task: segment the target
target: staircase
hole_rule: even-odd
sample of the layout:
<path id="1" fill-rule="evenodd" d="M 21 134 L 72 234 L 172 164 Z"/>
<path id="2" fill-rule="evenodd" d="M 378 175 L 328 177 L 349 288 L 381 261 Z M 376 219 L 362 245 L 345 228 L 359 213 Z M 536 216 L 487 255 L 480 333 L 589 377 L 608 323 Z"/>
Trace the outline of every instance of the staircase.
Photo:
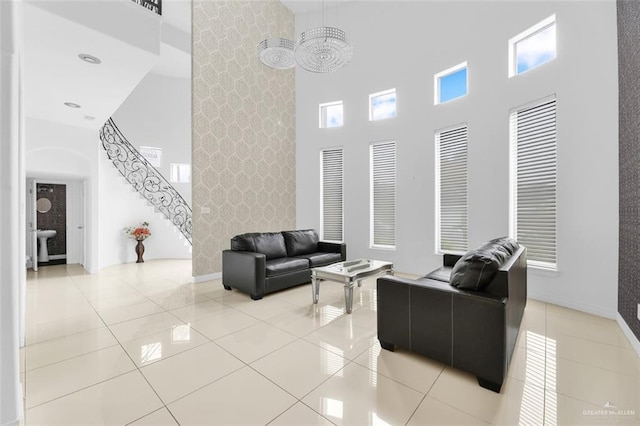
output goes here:
<path id="1" fill-rule="evenodd" d="M 124 136 L 117 127 L 111 117 L 100 130 L 100 138 L 103 147 L 110 161 L 131 186 L 158 212 L 163 214 L 182 234 L 192 246 L 192 210 L 181 195 L 177 191 L 162 175 L 158 170 L 154 168 Z"/>

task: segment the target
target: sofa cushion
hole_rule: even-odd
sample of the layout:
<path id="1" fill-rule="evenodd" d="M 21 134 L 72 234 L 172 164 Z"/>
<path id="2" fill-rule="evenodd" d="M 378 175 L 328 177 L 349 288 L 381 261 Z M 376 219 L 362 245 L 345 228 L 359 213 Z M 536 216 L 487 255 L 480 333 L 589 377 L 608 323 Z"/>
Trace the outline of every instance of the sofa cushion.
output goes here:
<path id="1" fill-rule="evenodd" d="M 481 291 L 488 285 L 495 275 L 497 271 L 504 262 L 506 258 L 505 251 L 497 249 L 494 247 L 481 247 L 467 253 L 455 264 L 451 273 L 450 284 L 455 287 L 462 289 Z"/>
<path id="2" fill-rule="evenodd" d="M 297 257 L 308 259 L 311 267 L 319 267 L 343 261 L 340 253 L 334 253 L 318 252 L 316 253 L 306 254 Z"/>
<path id="3" fill-rule="evenodd" d="M 431 279 L 447 283 L 449 283 L 453 267 L 448 266 L 443 266 L 431 272 L 424 277 L 425 278 Z"/>
<path id="4" fill-rule="evenodd" d="M 310 229 L 308 230 L 282 231 L 285 241 L 287 253 L 288 256 L 296 256 L 318 252 L 318 242 L 319 240 L 317 232 L 314 230 Z"/>
<path id="5" fill-rule="evenodd" d="M 287 256 L 284 239 L 281 232 L 274 233 L 257 233 L 253 235 L 253 240 L 256 252 L 264 254 L 267 260 L 281 258 L 283 258 Z"/>
<path id="6" fill-rule="evenodd" d="M 309 268 L 309 263 L 308 259 L 283 257 L 283 258 L 274 259 L 266 261 L 266 277 L 270 277 L 287 273 L 292 272 L 301 271 Z"/>

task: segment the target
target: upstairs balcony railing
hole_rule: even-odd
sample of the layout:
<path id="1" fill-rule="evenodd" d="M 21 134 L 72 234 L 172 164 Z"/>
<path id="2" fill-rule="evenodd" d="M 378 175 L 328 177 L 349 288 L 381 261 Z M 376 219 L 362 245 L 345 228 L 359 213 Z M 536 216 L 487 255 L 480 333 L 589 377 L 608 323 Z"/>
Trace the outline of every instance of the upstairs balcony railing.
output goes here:
<path id="1" fill-rule="evenodd" d="M 162 14 L 162 0 L 132 0 L 133 2 L 138 4 L 147 9 L 148 9 L 161 16 Z"/>

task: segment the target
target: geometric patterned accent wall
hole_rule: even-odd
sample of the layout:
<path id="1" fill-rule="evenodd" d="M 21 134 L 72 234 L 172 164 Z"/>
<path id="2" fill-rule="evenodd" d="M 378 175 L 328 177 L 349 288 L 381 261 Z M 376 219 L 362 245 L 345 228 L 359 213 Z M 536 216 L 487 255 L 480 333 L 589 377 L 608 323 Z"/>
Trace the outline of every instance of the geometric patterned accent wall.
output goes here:
<path id="1" fill-rule="evenodd" d="M 221 251 L 227 249 L 232 236 L 246 232 L 287 230 L 295 227 L 295 70 L 274 70 L 263 65 L 257 58 L 256 49 L 258 43 L 268 37 L 294 38 L 294 14 L 277 0 L 255 1 L 227 1 L 193 1 L 192 55 L 192 179 L 193 213 L 193 276 L 201 276 L 221 271 Z M 211 213 L 203 214 L 200 207 L 208 207 Z"/>
<path id="2" fill-rule="evenodd" d="M 619 95 L 619 213 L 620 217 L 619 236 L 618 311 L 635 335 L 640 341 L 640 323 L 637 318 L 637 305 L 640 301 L 640 229 L 640 109 L 638 101 L 640 97 L 640 53 L 638 49 L 638 40 L 640 40 L 640 4 L 636 1 L 619 1 L 617 3 L 618 27 Z"/>

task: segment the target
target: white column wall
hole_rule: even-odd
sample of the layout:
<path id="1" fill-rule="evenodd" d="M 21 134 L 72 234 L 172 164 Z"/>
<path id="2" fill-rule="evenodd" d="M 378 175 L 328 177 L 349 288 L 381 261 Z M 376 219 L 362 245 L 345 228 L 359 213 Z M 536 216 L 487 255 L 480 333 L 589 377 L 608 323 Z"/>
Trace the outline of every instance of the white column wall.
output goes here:
<path id="1" fill-rule="evenodd" d="M 0 90 L 2 94 L 0 106 L 0 242 L 0 319 L 0 425 L 18 425 L 22 414 L 22 395 L 19 377 L 19 292 L 23 253 L 16 249 L 21 246 L 20 239 L 20 172 L 21 167 L 20 146 L 19 52 L 18 47 L 18 14 L 19 2 L 1 1 L 0 9 Z"/>
<path id="2" fill-rule="evenodd" d="M 528 293 L 534 298 L 613 318 L 616 312 L 617 294 L 618 199 L 617 60 L 616 7 L 614 0 L 588 2 L 522 1 L 496 1 L 346 2 L 336 11 L 331 7 L 326 25 L 338 25 L 351 36 L 355 51 L 351 64 L 333 74 L 315 74 L 296 69 L 296 144 L 297 226 L 319 228 L 320 183 L 319 150 L 326 147 L 344 146 L 344 194 L 345 238 L 349 258 L 364 257 L 394 261 L 396 270 L 424 274 L 439 266 L 443 258 L 435 253 L 435 208 L 434 131 L 466 121 L 469 130 L 468 245 L 472 249 L 488 239 L 509 234 L 509 110 L 555 93 L 557 97 L 558 161 L 558 271 L 553 273 L 529 268 Z M 395 252 L 369 249 L 369 143 L 389 139 L 397 140 L 397 247 Z M 520 76 L 508 78 L 508 39 L 555 13 L 557 21 L 557 58 Z M 468 96 L 439 106 L 433 105 L 433 75 L 468 60 L 469 90 Z M 398 117 L 377 122 L 368 122 L 368 94 L 396 87 Z M 318 129 L 318 104 L 343 99 L 345 124 L 343 128 Z M 298 15 L 296 33 L 319 24 L 318 16 Z"/>

